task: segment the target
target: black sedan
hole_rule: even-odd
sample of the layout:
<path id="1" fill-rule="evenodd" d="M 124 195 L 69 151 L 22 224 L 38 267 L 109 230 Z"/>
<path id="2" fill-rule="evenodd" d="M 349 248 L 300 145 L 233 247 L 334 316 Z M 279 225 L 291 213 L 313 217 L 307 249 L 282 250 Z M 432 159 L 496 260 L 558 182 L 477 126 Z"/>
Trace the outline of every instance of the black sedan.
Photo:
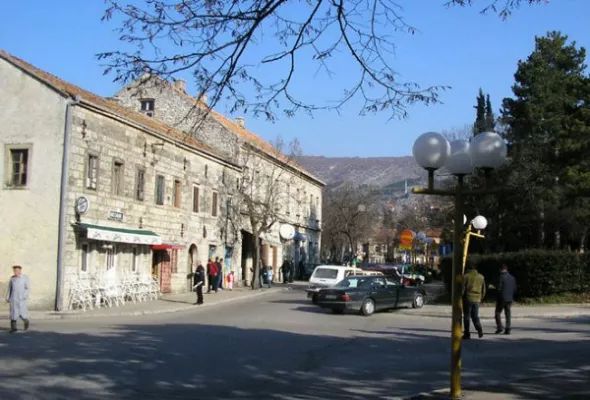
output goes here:
<path id="1" fill-rule="evenodd" d="M 331 309 L 335 313 L 341 313 L 347 310 L 351 310 L 360 311 L 361 314 L 368 316 L 379 310 L 385 310 L 405 306 L 410 306 L 414 308 L 420 308 L 424 305 L 426 292 L 423 288 L 404 286 L 383 276 L 349 276 L 341 281 L 336 285 L 328 289 L 323 289 L 319 291 L 317 305 L 323 308 Z"/>

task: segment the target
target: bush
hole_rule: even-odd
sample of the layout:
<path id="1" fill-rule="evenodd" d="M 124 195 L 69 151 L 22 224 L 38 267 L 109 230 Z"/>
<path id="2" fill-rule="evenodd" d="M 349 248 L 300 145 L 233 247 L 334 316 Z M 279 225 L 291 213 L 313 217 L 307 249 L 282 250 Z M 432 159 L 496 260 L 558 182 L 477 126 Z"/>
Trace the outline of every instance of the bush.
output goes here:
<path id="1" fill-rule="evenodd" d="M 500 275 L 500 269 L 503 264 L 507 264 L 511 274 L 515 277 L 518 288 L 516 298 L 536 298 L 570 292 L 580 293 L 590 291 L 590 257 L 584 254 L 561 251 L 537 250 L 527 250 L 520 252 L 468 256 L 468 264 L 473 265 L 485 277 L 487 285 L 491 284 L 497 286 Z M 452 258 L 446 257 L 441 260 L 441 268 L 444 279 L 446 291 L 450 291 L 452 271 Z"/>

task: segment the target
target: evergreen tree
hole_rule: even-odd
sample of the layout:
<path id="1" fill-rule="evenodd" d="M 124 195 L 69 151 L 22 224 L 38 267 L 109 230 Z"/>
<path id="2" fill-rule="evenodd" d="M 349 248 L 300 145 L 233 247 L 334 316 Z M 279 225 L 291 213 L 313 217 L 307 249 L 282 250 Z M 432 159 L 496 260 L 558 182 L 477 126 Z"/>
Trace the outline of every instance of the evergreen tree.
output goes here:
<path id="1" fill-rule="evenodd" d="M 486 131 L 490 132 L 495 131 L 495 117 L 493 111 L 489 94 L 486 95 L 485 112 L 485 131 Z"/>
<path id="2" fill-rule="evenodd" d="M 501 112 L 503 121 L 507 125 L 506 137 L 511 148 L 512 164 L 503 181 L 517 189 L 519 194 L 503 198 L 507 223 L 504 228 L 521 241 L 521 245 L 534 246 L 564 246 L 566 240 L 571 240 L 575 247 L 580 247 L 580 234 L 590 222 L 589 201 L 579 195 L 582 191 L 590 188 L 590 149 L 590 79 L 585 73 L 585 49 L 576 47 L 575 42 L 568 44 L 568 38 L 558 32 L 550 32 L 547 36 L 535 38 L 535 49 L 527 59 L 519 62 L 513 87 L 514 98 L 504 98 Z"/>
<path id="3" fill-rule="evenodd" d="M 473 132 L 474 136 L 482 132 L 485 132 L 486 124 L 486 103 L 484 94 L 482 89 L 480 87 L 477 99 L 477 103 L 474 107 L 476 110 L 476 118 L 475 122 L 473 126 Z"/>

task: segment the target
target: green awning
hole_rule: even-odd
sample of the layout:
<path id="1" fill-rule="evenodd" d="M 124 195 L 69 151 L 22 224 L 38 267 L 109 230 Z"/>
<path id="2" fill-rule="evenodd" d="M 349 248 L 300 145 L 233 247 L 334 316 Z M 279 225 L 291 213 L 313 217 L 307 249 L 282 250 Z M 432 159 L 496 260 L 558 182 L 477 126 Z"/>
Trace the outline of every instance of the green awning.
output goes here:
<path id="1" fill-rule="evenodd" d="M 151 231 L 145 230 L 136 230 L 113 227 L 80 223 L 76 225 L 81 230 L 86 232 L 86 237 L 89 239 L 103 241 L 124 243 L 148 245 L 162 244 L 161 237 Z"/>

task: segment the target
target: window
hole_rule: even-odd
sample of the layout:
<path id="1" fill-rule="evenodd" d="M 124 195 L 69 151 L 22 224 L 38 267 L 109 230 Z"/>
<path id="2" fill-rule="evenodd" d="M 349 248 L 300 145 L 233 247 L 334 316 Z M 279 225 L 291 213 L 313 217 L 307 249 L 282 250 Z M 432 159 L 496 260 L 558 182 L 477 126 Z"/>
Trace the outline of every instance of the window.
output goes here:
<path id="1" fill-rule="evenodd" d="M 118 195 L 122 195 L 124 186 L 124 164 L 120 161 L 114 161 L 113 166 L 113 194 Z"/>
<path id="2" fill-rule="evenodd" d="M 213 192 L 212 195 L 212 216 L 217 216 L 218 214 L 218 194 L 217 192 Z"/>
<path id="3" fill-rule="evenodd" d="M 236 190 L 239 190 L 240 188 L 240 180 L 238 177 L 236 180 Z"/>
<path id="4" fill-rule="evenodd" d="M 136 200 L 140 201 L 144 201 L 145 197 L 145 173 L 146 173 L 145 169 L 141 168 L 140 167 L 137 171 L 136 181 L 135 196 Z"/>
<path id="5" fill-rule="evenodd" d="M 8 177 L 8 182 L 9 186 L 16 187 L 26 187 L 28 180 L 28 169 L 29 149 L 10 149 L 10 174 Z"/>
<path id="6" fill-rule="evenodd" d="M 98 164 L 98 156 L 94 155 L 88 155 L 86 169 L 86 182 L 85 184 L 87 189 L 97 190 L 97 188 Z"/>
<path id="7" fill-rule="evenodd" d="M 206 179 L 208 176 L 208 165 L 205 165 L 204 174 Z"/>
<path id="8" fill-rule="evenodd" d="M 156 186 L 155 191 L 156 189 L 155 198 L 155 203 L 158 205 L 163 205 L 164 203 L 165 189 L 165 180 L 164 176 L 160 175 L 157 175 L 156 180 Z"/>
<path id="9" fill-rule="evenodd" d="M 193 186 L 193 211 L 194 213 L 198 213 L 199 211 L 199 187 L 195 186 Z"/>
<path id="10" fill-rule="evenodd" d="M 180 208 L 181 206 L 182 189 L 182 185 L 180 180 L 174 180 L 174 191 L 173 196 L 174 194 L 173 204 L 175 208 Z"/>
<path id="11" fill-rule="evenodd" d="M 178 250 L 174 249 L 172 251 L 171 249 L 170 260 L 171 272 L 174 273 L 178 273 Z"/>
<path id="12" fill-rule="evenodd" d="M 313 196 L 314 195 L 310 194 L 309 205 L 309 212 L 310 216 L 311 216 L 313 204 Z"/>
<path id="13" fill-rule="evenodd" d="M 146 99 L 144 100 L 140 100 L 141 108 L 141 112 L 150 117 L 154 117 L 155 104 L 155 100 L 153 99 Z"/>
<path id="14" fill-rule="evenodd" d="M 224 171 L 223 169 L 221 178 L 222 184 L 225 184 L 225 177 L 226 173 L 225 175 L 225 169 Z"/>
<path id="15" fill-rule="evenodd" d="M 116 247 L 117 246 L 113 245 L 111 247 L 106 249 L 106 258 L 105 256 L 106 262 L 106 266 L 107 270 L 109 270 L 114 267 L 116 266 Z"/>
<path id="16" fill-rule="evenodd" d="M 138 271 L 139 257 L 139 250 L 137 247 L 133 247 L 132 251 L 133 255 L 132 262 L 132 272 L 136 272 Z"/>
<path id="17" fill-rule="evenodd" d="M 88 242 L 81 245 L 81 264 L 80 268 L 81 272 L 87 272 L 88 270 L 89 247 L 89 246 Z"/>
<path id="18" fill-rule="evenodd" d="M 322 279 L 336 279 L 338 276 L 338 269 L 330 268 L 317 268 L 313 274 L 314 279 L 315 278 Z"/>

